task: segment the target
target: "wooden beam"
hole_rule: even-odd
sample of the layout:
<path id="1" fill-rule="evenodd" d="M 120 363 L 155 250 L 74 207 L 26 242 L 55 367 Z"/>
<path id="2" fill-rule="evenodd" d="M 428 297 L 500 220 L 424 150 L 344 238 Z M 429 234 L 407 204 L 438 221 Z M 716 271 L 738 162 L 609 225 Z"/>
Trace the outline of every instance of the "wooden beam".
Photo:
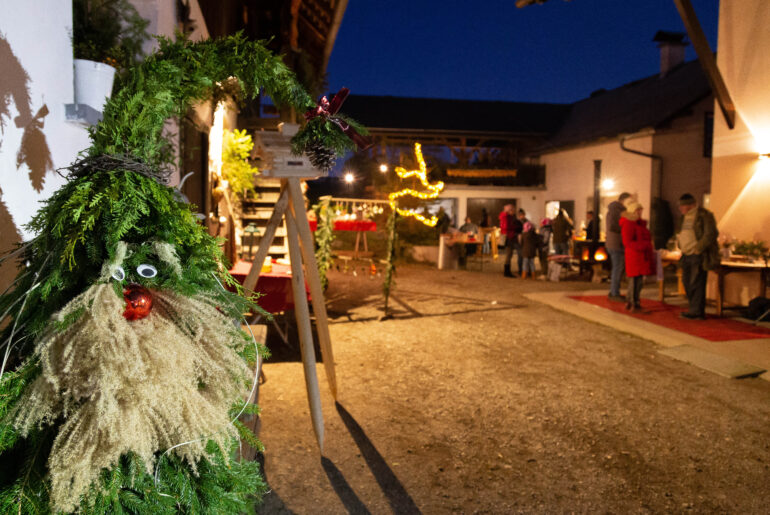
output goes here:
<path id="1" fill-rule="evenodd" d="M 722 112 L 729 128 L 733 129 L 735 125 L 736 111 L 735 107 L 722 76 L 717 66 L 715 58 L 695 13 L 690 0 L 674 0 L 675 4 L 696 52 Z"/>

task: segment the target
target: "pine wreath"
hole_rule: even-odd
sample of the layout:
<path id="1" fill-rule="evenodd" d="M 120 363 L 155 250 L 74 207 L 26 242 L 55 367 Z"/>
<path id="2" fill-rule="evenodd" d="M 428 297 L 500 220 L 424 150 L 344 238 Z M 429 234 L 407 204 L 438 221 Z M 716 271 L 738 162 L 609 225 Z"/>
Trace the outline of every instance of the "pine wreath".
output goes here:
<path id="1" fill-rule="evenodd" d="M 0 461 L 0 513 L 227 513 L 248 512 L 266 489 L 256 463 L 231 459 L 239 437 L 257 447 L 258 441 L 237 419 L 238 412 L 256 413 L 256 406 L 244 404 L 252 381 L 249 368 L 260 351 L 234 321 L 254 305 L 240 294 L 224 290 L 223 284 L 239 289 L 227 272 L 217 242 L 204 231 L 190 210 L 165 183 L 171 153 L 161 133 L 166 119 L 184 114 L 194 102 L 225 95 L 222 85 L 235 76 L 244 96 L 253 97 L 263 91 L 279 104 L 291 105 L 301 113 L 315 105 L 288 68 L 262 45 L 239 36 L 196 43 L 160 39 L 160 49 L 130 73 L 122 88 L 106 103 L 103 121 L 90 130 L 92 144 L 81 160 L 69 167 L 68 182 L 47 200 L 28 226 L 37 236 L 6 257 L 23 264 L 11 289 L 0 295 L 0 319 L 8 320 L 0 335 Z M 353 146 L 335 125 L 313 120 L 295 137 L 294 151 L 307 151 L 309 140 L 340 153 Z"/>

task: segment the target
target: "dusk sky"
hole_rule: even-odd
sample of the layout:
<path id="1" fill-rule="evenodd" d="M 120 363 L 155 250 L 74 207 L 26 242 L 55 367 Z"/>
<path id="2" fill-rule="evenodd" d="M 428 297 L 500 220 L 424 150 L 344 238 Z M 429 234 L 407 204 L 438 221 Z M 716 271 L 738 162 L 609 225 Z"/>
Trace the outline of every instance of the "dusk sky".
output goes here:
<path id="1" fill-rule="evenodd" d="M 657 30 L 686 32 L 672 0 L 549 0 L 546 4 L 517 9 L 514 0 L 394 0 L 390 1 L 350 0 L 327 69 L 330 92 L 347 85 L 353 94 L 568 103 L 584 98 L 599 88 L 609 89 L 656 73 L 659 68 L 659 51 L 652 39 Z M 691 0 L 712 49 L 716 49 L 718 9 L 719 0 Z M 697 57 L 689 44 L 686 56 L 688 61 Z"/>

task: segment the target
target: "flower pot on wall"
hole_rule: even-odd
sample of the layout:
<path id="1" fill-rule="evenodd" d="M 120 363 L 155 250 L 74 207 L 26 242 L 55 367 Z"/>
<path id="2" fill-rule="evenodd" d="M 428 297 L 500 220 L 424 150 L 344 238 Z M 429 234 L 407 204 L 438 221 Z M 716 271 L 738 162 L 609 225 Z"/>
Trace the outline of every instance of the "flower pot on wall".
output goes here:
<path id="1" fill-rule="evenodd" d="M 80 59 L 74 59 L 74 96 L 75 104 L 85 104 L 102 113 L 104 105 L 111 94 L 116 70 L 113 67 L 103 63 Z"/>

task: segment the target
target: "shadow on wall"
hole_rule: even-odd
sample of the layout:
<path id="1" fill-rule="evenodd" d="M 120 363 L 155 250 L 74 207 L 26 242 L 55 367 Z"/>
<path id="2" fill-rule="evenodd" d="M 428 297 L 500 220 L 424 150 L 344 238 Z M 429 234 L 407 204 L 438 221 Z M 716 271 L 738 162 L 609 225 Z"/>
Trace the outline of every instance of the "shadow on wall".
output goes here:
<path id="1" fill-rule="evenodd" d="M 2 191 L 0 189 L 0 256 L 14 249 L 17 244 L 21 242 L 21 236 L 3 200 Z M 17 273 L 16 259 L 6 262 L 0 263 L 0 293 L 4 292 L 8 286 L 12 283 Z M 0 320 L 0 325 L 2 324 L 2 320 Z"/>
<path id="2" fill-rule="evenodd" d="M 6 119 L 10 119 L 10 103 L 12 98 L 19 114 L 14 120 L 15 126 L 24 130 L 20 147 L 17 152 L 17 169 L 26 164 L 29 169 L 29 179 L 34 189 L 38 192 L 42 191 L 46 173 L 54 170 L 51 154 L 43 131 L 44 119 L 50 112 L 44 103 L 33 116 L 28 86 L 29 77 L 5 38 L 0 36 L 0 101 L 0 132 L 5 133 Z M 2 145 L 2 139 L 0 139 L 0 149 Z"/>

